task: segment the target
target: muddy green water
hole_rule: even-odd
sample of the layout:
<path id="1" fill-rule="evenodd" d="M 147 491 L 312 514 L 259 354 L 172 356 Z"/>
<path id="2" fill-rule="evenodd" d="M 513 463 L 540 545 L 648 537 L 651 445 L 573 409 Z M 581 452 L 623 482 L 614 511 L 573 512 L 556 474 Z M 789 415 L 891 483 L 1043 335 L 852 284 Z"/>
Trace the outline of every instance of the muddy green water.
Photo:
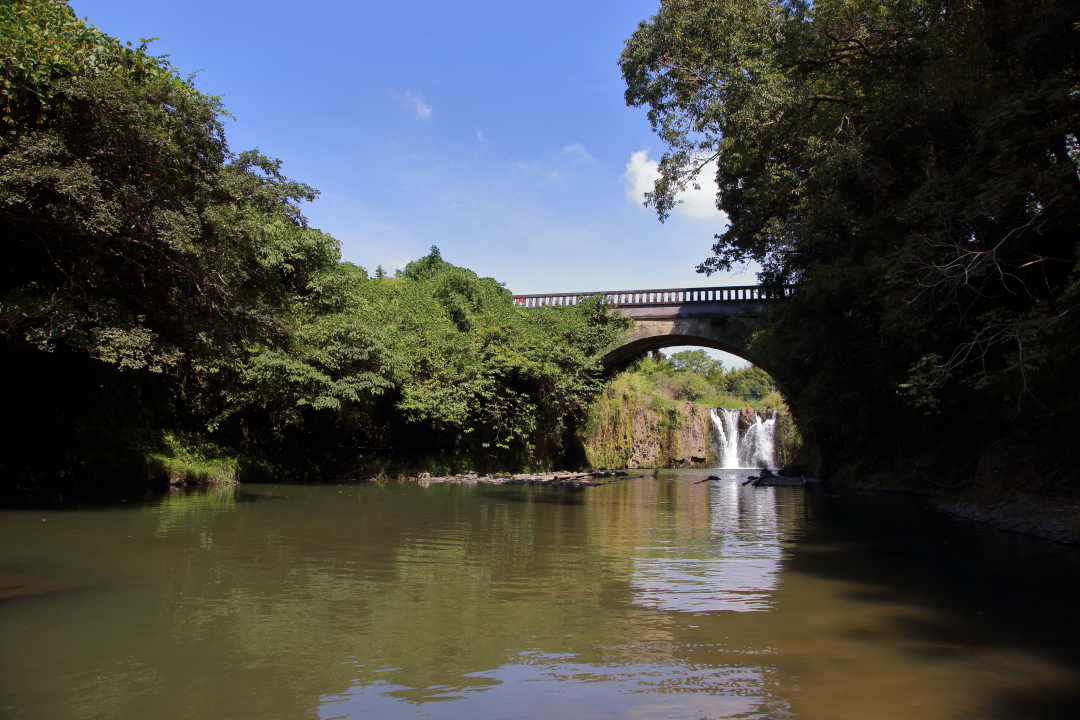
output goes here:
<path id="1" fill-rule="evenodd" d="M 125 719 L 539 718 L 798 718 L 828 720 L 1080 717 L 1080 656 L 1077 614 L 1080 564 L 1076 551 L 1002 534 L 925 509 L 925 499 L 856 493 L 824 496 L 818 488 L 743 489 L 734 478 L 697 484 L 704 474 L 681 471 L 576 491 L 536 487 L 475 487 L 394 483 L 336 486 L 245 486 L 73 509 L 0 510 L 0 573 L 10 598 L 0 601 L 0 717 L 4 720 Z"/>

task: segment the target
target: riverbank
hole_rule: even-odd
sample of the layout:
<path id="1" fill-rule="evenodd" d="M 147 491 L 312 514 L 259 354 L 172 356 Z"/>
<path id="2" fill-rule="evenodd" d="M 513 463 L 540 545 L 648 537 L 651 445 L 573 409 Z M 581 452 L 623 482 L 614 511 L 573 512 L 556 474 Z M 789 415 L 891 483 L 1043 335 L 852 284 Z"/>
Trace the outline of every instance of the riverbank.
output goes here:
<path id="1" fill-rule="evenodd" d="M 943 498 L 936 503 L 938 508 L 947 513 L 988 525 L 1001 531 L 1029 536 L 1048 541 L 1066 544 L 1080 544 L 1080 504 L 1062 504 L 1060 499 L 1030 498 L 1007 499 L 990 506 L 964 501 L 950 501 Z"/>
<path id="2" fill-rule="evenodd" d="M 1078 544 L 1080 539 L 1080 433 L 1070 423 L 1059 422 L 1055 424 L 1017 424 L 997 439 L 987 439 L 982 449 L 948 454 L 928 452 L 896 460 L 894 466 L 868 473 L 844 468 L 831 478 L 834 484 L 858 489 L 921 494 L 933 498 L 932 504 L 947 513 L 985 524 L 1005 532 L 1025 535 L 1057 543 Z"/>
<path id="3" fill-rule="evenodd" d="M 404 478 L 405 481 L 414 481 L 425 487 L 433 484 L 496 485 L 548 485 L 560 487 L 587 487 L 608 484 L 604 482 L 595 482 L 599 479 L 621 480 L 644 477 L 643 475 L 631 475 L 625 472 L 602 472 L 574 473 L 564 472 L 515 474 L 501 473 L 482 475 L 475 473 L 465 473 L 456 475 L 432 477 L 426 472 L 417 477 Z"/>
<path id="4" fill-rule="evenodd" d="M 884 481 L 880 478 L 871 477 L 856 481 L 828 481 L 832 485 L 863 491 L 928 496 L 930 505 L 944 513 L 987 525 L 1003 532 L 1023 535 L 1050 542 L 1074 545 L 1080 543 L 1080 500 L 1067 496 L 1038 497 L 1028 494 L 1020 494 L 1002 497 L 981 497 L 971 492 L 960 492 L 946 488 L 933 488 Z"/>

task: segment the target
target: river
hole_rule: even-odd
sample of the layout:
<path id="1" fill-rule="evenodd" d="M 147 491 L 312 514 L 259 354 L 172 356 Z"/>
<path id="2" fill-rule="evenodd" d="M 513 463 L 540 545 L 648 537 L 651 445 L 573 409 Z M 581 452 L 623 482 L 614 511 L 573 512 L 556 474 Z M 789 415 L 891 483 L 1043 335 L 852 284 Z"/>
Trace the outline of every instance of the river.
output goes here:
<path id="1" fill-rule="evenodd" d="M 579 490 L 524 486 L 471 486 L 398 483 L 331 485 L 252 485 L 119 499 L 83 506 L 0 510 L 0 613 L 0 720 L 495 718 L 550 718 L 890 720 L 1074 718 L 1080 715 L 1080 654 L 1077 613 L 1080 552 L 1001 533 L 927 509 L 925 499 L 837 490 L 741 487 L 736 471 L 704 483 L 705 471 L 659 471 L 654 475 Z"/>

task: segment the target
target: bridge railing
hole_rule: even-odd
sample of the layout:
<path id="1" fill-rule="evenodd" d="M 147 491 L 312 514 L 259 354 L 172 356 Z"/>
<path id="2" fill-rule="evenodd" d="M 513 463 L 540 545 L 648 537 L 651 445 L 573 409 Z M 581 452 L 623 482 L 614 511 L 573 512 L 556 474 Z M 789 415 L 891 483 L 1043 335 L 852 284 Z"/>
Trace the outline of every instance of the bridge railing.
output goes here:
<path id="1" fill-rule="evenodd" d="M 513 296 L 515 303 L 527 307 L 564 306 L 578 305 L 582 298 L 602 296 L 612 305 L 627 306 L 683 305 L 687 304 L 704 303 L 772 300 L 791 295 L 793 291 L 792 286 L 776 289 L 759 286 L 727 286 L 722 287 L 661 289 L 568 293 Z"/>

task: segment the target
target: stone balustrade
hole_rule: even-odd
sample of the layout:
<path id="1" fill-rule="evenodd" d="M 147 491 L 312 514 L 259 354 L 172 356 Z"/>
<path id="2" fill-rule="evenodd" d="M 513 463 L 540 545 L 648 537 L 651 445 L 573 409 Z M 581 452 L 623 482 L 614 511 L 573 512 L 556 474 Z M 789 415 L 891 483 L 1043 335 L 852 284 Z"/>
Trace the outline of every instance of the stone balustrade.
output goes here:
<path id="1" fill-rule="evenodd" d="M 578 304 L 582 298 L 603 296 L 609 304 L 622 307 L 638 307 L 684 305 L 699 303 L 737 302 L 774 300 L 790 295 L 794 288 L 769 289 L 759 286 L 727 286 L 719 287 L 660 289 L 519 295 L 513 296 L 515 303 L 530 308 L 552 306 L 570 306 Z"/>

